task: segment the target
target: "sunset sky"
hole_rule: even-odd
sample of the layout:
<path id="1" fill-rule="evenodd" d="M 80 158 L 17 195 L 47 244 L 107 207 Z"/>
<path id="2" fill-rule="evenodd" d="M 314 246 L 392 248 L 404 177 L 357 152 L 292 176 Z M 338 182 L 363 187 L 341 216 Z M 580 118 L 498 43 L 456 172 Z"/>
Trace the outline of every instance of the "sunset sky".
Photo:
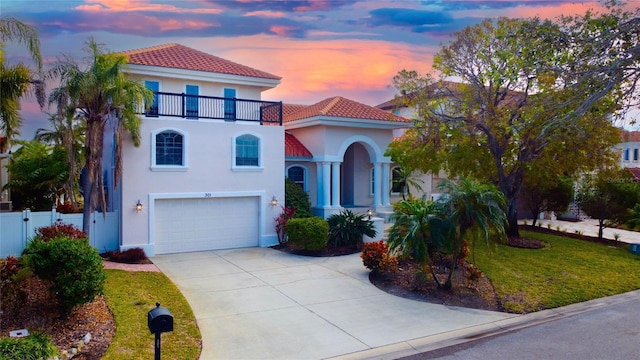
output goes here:
<path id="1" fill-rule="evenodd" d="M 440 0 L 424 1 L 394 0 L 221 0 L 0 0 L 0 16 L 16 18 L 35 27 L 39 33 L 45 65 L 64 55 L 81 59 L 84 55 L 82 47 L 91 35 L 110 50 L 121 51 L 169 43 L 178 43 L 280 76 L 283 82 L 277 87 L 262 94 L 264 99 L 299 104 L 312 104 L 328 97 L 338 95 L 370 105 L 376 105 L 392 98 L 395 94 L 391 84 L 393 76 L 403 69 L 430 72 L 432 59 L 443 43 L 447 43 L 455 32 L 489 17 L 530 17 L 555 18 L 561 14 L 567 15 L 582 14 L 588 9 L 602 10 L 601 3 L 569 0 L 473 1 Z M 30 138 L 36 128 L 47 126 L 46 118 L 32 101 L 23 102 L 22 116 L 24 121 L 21 137 Z M 29 62 L 27 52 L 15 44 L 6 44 L 8 62 Z M 631 9 L 640 6 L 640 0 L 626 1 Z"/>

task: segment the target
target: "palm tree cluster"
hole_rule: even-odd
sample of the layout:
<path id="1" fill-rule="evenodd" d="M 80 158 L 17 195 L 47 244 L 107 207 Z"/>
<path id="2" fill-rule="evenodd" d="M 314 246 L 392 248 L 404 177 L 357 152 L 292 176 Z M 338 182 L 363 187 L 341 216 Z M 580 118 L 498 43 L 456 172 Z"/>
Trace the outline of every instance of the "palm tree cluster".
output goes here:
<path id="1" fill-rule="evenodd" d="M 457 181 L 445 180 L 438 186 L 446 195 L 434 202 L 423 199 L 404 200 L 397 204 L 392 218 L 395 222 L 390 230 L 388 242 L 390 251 L 402 254 L 429 268 L 432 276 L 438 287 L 444 289 L 451 289 L 453 276 L 462 252 L 464 242 L 468 241 L 474 249 L 477 241 L 483 241 L 490 245 L 493 240 L 505 238 L 507 222 L 506 213 L 506 198 L 495 186 L 477 182 L 464 178 Z M 437 271 L 439 267 L 444 269 L 445 277 L 441 278 Z"/>

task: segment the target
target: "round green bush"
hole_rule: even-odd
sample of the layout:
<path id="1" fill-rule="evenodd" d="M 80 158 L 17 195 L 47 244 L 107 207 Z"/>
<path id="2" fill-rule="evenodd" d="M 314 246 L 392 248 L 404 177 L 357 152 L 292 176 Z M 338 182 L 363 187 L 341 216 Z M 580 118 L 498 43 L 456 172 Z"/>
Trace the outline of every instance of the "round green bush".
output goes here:
<path id="1" fill-rule="evenodd" d="M 319 250 L 327 247 L 329 226 L 325 220 L 319 217 L 309 217 L 307 218 L 296 218 L 288 220 L 286 224 L 286 233 L 290 243 L 303 246 L 307 250 Z"/>
<path id="2" fill-rule="evenodd" d="M 36 239 L 31 241 L 23 253 L 28 267 L 32 269 L 33 273 L 41 279 L 51 281 L 50 291 L 57 298 L 61 313 L 66 314 L 75 306 L 91 302 L 98 295 L 103 292 L 103 285 L 106 278 L 101 258 L 95 248 L 90 245 L 87 239 L 75 239 L 60 237 L 47 242 Z"/>

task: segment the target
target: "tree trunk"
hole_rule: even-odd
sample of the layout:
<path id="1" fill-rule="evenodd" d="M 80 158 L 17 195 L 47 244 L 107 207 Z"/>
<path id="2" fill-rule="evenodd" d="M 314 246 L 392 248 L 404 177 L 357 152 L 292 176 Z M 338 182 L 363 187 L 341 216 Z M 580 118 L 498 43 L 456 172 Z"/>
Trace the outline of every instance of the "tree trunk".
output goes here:
<path id="1" fill-rule="evenodd" d="M 507 237 L 520 237 L 518 226 L 518 217 L 516 207 L 516 201 L 515 197 L 513 198 L 508 198 L 508 203 L 507 216 L 508 222 Z"/>

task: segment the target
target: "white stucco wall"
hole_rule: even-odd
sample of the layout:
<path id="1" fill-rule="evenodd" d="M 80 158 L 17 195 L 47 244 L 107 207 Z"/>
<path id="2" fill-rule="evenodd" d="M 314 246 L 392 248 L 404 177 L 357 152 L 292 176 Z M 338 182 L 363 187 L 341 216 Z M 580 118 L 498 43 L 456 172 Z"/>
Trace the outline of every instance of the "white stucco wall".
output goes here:
<path id="1" fill-rule="evenodd" d="M 619 153 L 620 165 L 622 167 L 640 167 L 640 142 L 625 142 L 619 144 L 615 147 Z M 624 160 L 624 149 L 628 149 L 629 160 Z M 639 156 L 638 160 L 634 159 L 634 150 L 638 151 Z"/>
<path id="2" fill-rule="evenodd" d="M 143 118 L 141 129 L 142 138 L 140 147 L 136 149 L 128 138 L 123 149 L 122 214 L 122 246 L 126 248 L 139 246 L 152 253 L 154 240 L 150 236 L 150 228 L 153 224 L 152 213 L 153 201 L 149 202 L 150 194 L 156 197 L 166 194 L 187 194 L 193 196 L 222 193 L 242 193 L 261 194 L 261 203 L 260 246 L 267 246 L 277 243 L 273 220 L 280 208 L 271 206 L 271 199 L 275 196 L 282 204 L 284 200 L 284 128 L 280 126 L 265 126 L 210 120 L 192 120 L 161 118 Z M 151 156 L 152 134 L 159 129 L 173 129 L 185 134 L 187 168 L 182 171 L 152 171 L 152 161 Z M 233 157 L 234 137 L 246 133 L 259 137 L 261 142 L 261 169 L 248 171 L 233 169 Z M 141 212 L 136 212 L 135 205 L 139 199 L 145 209 Z"/>

